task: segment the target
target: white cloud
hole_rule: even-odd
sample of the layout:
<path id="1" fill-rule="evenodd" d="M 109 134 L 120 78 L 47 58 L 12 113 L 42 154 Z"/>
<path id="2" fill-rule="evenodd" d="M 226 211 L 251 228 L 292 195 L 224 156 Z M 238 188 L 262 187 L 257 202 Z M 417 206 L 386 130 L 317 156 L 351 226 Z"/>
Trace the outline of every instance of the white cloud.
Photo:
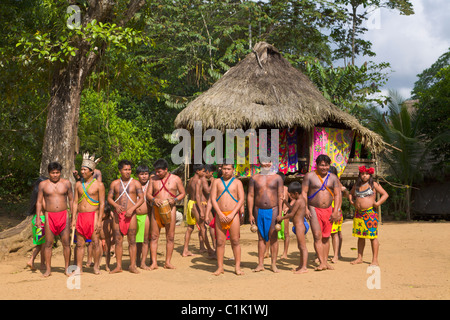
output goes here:
<path id="1" fill-rule="evenodd" d="M 389 76 L 389 80 L 384 90 L 392 89 L 399 91 L 404 98 L 408 98 L 419 73 L 428 68 L 450 47 L 450 21 L 449 17 L 450 7 L 450 0 L 412 0 L 416 14 L 409 16 L 400 15 L 398 11 L 382 9 L 377 19 L 373 25 L 380 28 L 369 30 L 364 38 L 372 42 L 372 49 L 378 56 L 371 58 L 366 58 L 377 62 L 389 62 L 393 71 Z M 361 63 L 367 59 L 360 58 L 357 62 Z"/>

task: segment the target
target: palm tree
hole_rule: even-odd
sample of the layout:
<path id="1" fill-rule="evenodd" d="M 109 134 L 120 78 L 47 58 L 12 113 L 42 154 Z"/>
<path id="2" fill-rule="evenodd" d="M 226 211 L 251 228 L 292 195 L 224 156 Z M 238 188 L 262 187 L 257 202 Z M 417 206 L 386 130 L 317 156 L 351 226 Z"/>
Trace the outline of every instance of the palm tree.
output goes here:
<path id="1" fill-rule="evenodd" d="M 395 147 L 385 151 L 381 156 L 381 160 L 388 165 L 390 173 L 406 188 L 405 205 L 405 209 L 408 221 L 411 219 L 411 193 L 413 185 L 419 183 L 423 178 L 424 173 L 430 168 L 434 160 L 431 156 L 430 149 L 438 143 L 449 139 L 449 132 L 445 132 L 436 136 L 433 140 L 427 140 L 423 134 L 420 134 L 420 127 L 422 114 L 413 109 L 409 110 L 403 98 L 396 91 L 389 91 L 388 112 L 381 112 L 377 107 L 369 107 L 368 125 L 374 131 L 381 135 L 385 142 Z"/>

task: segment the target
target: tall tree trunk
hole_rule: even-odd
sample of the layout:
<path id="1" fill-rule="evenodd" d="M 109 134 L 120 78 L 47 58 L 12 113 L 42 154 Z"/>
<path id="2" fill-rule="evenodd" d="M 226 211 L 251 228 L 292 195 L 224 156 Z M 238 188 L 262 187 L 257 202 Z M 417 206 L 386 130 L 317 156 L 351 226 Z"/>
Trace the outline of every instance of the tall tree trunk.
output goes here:
<path id="1" fill-rule="evenodd" d="M 47 175 L 47 167 L 50 162 L 57 161 L 63 166 L 62 177 L 74 181 L 72 174 L 74 167 L 75 150 L 78 125 L 81 96 L 85 80 L 89 76 L 102 53 L 95 53 L 91 50 L 90 43 L 79 38 L 77 48 L 76 55 L 71 58 L 67 66 L 61 67 L 55 71 L 52 81 L 51 94 L 51 100 L 49 104 L 46 127 L 43 144 L 43 149 L 40 170 L 40 175 Z M 113 8 L 117 5 L 115 0 L 104 0 L 100 1 L 90 0 L 88 9 L 83 15 L 83 19 L 82 26 L 84 27 L 94 19 L 99 22 L 114 22 Z M 116 21 L 116 25 L 123 26 L 145 5 L 146 0 L 130 0 L 126 9 L 120 21 Z"/>
<path id="2" fill-rule="evenodd" d="M 411 193 L 412 189 L 409 187 L 407 187 L 406 190 L 405 204 L 406 208 L 406 215 L 407 221 L 410 221 L 411 219 Z"/>
<path id="3" fill-rule="evenodd" d="M 356 34 L 357 14 L 357 10 L 358 4 L 352 4 L 352 32 L 351 36 L 352 42 L 352 50 L 351 54 L 352 62 L 353 67 L 355 64 L 355 58 L 356 44 L 355 46 L 356 38 Z"/>
<path id="4" fill-rule="evenodd" d="M 47 122 L 45 131 L 40 169 L 40 175 L 48 176 L 47 166 L 50 162 L 57 161 L 63 166 L 62 177 L 74 181 L 72 174 L 74 167 L 74 160 L 77 135 L 81 95 L 86 80 L 101 57 L 104 50 L 100 50 L 96 53 L 92 52 L 88 42 L 78 39 L 77 52 L 66 65 L 54 70 L 51 87 L 51 98 L 48 108 Z M 0 260 L 13 252 L 21 252 L 30 250 L 33 246 L 31 236 L 31 216 L 16 226 L 0 233 Z M 113 22 L 117 19 L 112 10 L 117 2 L 113 0 L 88 0 L 89 6 L 87 11 L 83 13 L 83 27 L 93 20 L 100 22 Z M 130 0 L 119 21 L 114 22 L 119 26 L 124 26 L 146 4 L 146 0 Z"/>
<path id="5" fill-rule="evenodd" d="M 51 100 L 49 104 L 46 127 L 43 144 L 42 156 L 40 170 L 40 175 L 48 175 L 47 167 L 50 162 L 57 161 L 63 166 L 62 177 L 74 181 L 71 173 L 74 169 L 74 164 L 76 140 L 78 130 L 78 126 L 81 95 L 86 78 L 91 72 L 93 67 L 99 58 L 99 54 L 89 53 L 89 46 L 83 43 L 75 56 L 71 59 L 67 65 L 55 71 L 52 81 L 51 94 Z"/>

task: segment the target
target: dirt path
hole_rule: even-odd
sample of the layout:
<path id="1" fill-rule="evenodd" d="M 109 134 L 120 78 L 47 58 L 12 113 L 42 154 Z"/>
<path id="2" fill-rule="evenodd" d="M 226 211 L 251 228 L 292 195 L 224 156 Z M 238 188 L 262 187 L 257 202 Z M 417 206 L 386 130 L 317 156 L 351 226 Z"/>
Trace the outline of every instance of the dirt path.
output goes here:
<path id="1" fill-rule="evenodd" d="M 307 274 L 293 275 L 290 270 L 298 265 L 299 257 L 296 241 L 292 233 L 288 259 L 278 262 L 280 273 L 275 274 L 268 270 L 255 274 L 250 270 L 256 266 L 257 256 L 257 236 L 250 232 L 248 225 L 241 226 L 242 267 L 246 275 L 236 276 L 233 272 L 233 260 L 226 259 L 226 273 L 218 277 L 211 274 L 216 268 L 215 260 L 210 260 L 201 255 L 185 258 L 181 257 L 185 228 L 177 227 L 173 260 L 176 270 L 166 270 L 161 267 L 164 257 L 165 241 L 161 239 L 158 251 L 159 269 L 152 271 L 142 271 L 137 275 L 126 271 L 120 274 L 110 275 L 103 269 L 101 275 L 94 275 L 91 268 L 86 269 L 80 280 L 80 289 L 67 289 L 67 278 L 63 274 L 63 259 L 60 251 L 56 253 L 52 260 L 53 268 L 51 277 L 44 279 L 39 271 L 32 272 L 24 267 L 28 258 L 16 256 L 0 263 L 0 299 L 62 299 L 66 300 L 83 299 L 160 299 L 164 300 L 253 299 L 259 300 L 268 299 L 292 300 L 303 299 L 425 299 L 450 300 L 450 251 L 448 247 L 450 240 L 450 222 L 441 222 L 385 223 L 380 226 L 380 289 L 369 289 L 367 285 L 368 278 L 375 275 L 367 273 L 371 255 L 371 244 L 367 240 L 364 263 L 359 265 L 350 265 L 349 261 L 356 257 L 356 239 L 351 236 L 352 223 L 348 219 L 343 226 L 343 260 L 334 265 L 335 270 L 319 272 L 313 271 L 313 262 L 314 252 L 311 233 L 307 234 L 310 267 Z M 198 247 L 197 232 L 191 242 L 191 251 L 196 252 Z M 225 254 L 228 259 L 232 257 L 231 248 L 228 243 Z M 125 252 L 124 267 L 128 267 L 129 257 Z M 266 267 L 269 268 L 270 259 L 266 259 Z M 280 253 L 284 246 L 280 241 Z M 220 295 L 217 294 L 216 288 L 220 288 Z"/>

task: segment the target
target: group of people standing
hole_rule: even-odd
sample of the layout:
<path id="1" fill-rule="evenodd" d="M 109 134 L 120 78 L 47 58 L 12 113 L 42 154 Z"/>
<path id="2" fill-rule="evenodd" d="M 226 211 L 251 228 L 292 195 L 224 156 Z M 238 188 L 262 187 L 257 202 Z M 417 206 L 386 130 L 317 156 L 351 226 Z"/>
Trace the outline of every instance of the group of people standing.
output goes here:
<path id="1" fill-rule="evenodd" d="M 308 253 L 305 236 L 309 225 L 313 235 L 318 266 L 314 269 L 320 271 L 334 268 L 328 263 L 331 230 L 342 221 L 341 207 L 343 187 L 336 174 L 329 172 L 331 159 L 325 155 L 317 156 L 316 170 L 306 173 L 302 183 L 295 181 L 285 187 L 283 175 L 271 172 L 271 159 L 260 158 L 261 172 L 251 177 L 246 195 L 241 180 L 235 178 L 235 164 L 225 160 L 220 166 L 217 178 L 212 177 L 216 166 L 199 164 L 193 166 L 194 172 L 185 189 L 182 180 L 168 171 L 168 164 L 163 158 L 154 162 L 154 172 L 150 172 L 147 166 L 139 166 L 136 170 L 137 180 L 132 178 L 132 164 L 125 159 L 118 163 L 120 178 L 113 181 L 106 197 L 104 184 L 96 178 L 96 165 L 98 161 L 85 153 L 81 167 L 81 179 L 76 184 L 74 193 L 70 181 L 61 178 L 61 166 L 55 162 L 48 165 L 49 178 L 39 183 L 33 225 L 35 240 L 38 248 L 42 247 L 41 258 L 45 266 L 44 277 L 51 274 L 51 253 L 54 237 L 59 234 L 63 247 L 66 275 L 68 271 L 70 256 L 70 228 L 77 241 L 76 257 L 77 272 L 81 272 L 84 253 L 85 241 L 90 240 L 93 248 L 94 273 L 99 274 L 102 247 L 106 247 L 106 267 L 109 271 L 109 253 L 112 238 L 115 246 L 116 266 L 110 273 L 122 272 L 123 237 L 127 236 L 130 259 L 129 272 L 139 273 L 138 268 L 152 270 L 157 268 L 157 248 L 161 227 L 166 229 L 166 252 L 164 268 L 175 269 L 171 262 L 174 246 L 176 203 L 188 196 L 186 219 L 187 226 L 182 256 L 190 256 L 189 243 L 193 230 L 197 227 L 199 231 L 200 246 L 213 258 L 217 260 L 216 276 L 224 273 L 224 259 L 225 245 L 229 239 L 233 251 L 236 275 L 242 275 L 241 263 L 240 230 L 244 215 L 244 203 L 247 203 L 250 224 L 258 236 L 258 261 L 254 272 L 263 271 L 267 247 L 271 252 L 271 271 L 277 272 L 278 232 L 283 221 L 292 221 L 300 253 L 300 262 L 294 273 L 307 273 Z M 350 202 L 356 209 L 352 234 L 358 238 L 358 258 L 351 263 L 361 263 L 366 238 L 371 239 L 373 252 L 372 264 L 378 265 L 378 216 L 375 210 L 389 197 L 386 191 L 372 179 L 373 168 L 360 167 L 360 173 L 356 184 L 348 194 Z M 150 266 L 145 264 L 150 250 Z M 376 197 L 377 191 L 381 196 L 377 202 Z M 72 216 L 69 220 L 68 205 Z M 208 228 L 212 235 L 209 242 Z"/>

